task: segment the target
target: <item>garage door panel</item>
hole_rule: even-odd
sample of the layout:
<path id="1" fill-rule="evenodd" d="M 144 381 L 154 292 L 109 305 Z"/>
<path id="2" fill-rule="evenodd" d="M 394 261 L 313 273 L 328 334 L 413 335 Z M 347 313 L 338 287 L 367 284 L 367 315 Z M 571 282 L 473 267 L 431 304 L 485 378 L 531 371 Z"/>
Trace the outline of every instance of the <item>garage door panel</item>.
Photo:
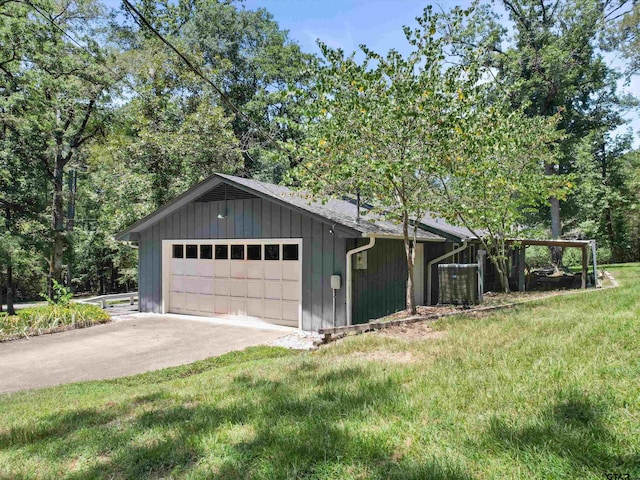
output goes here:
<path id="1" fill-rule="evenodd" d="M 199 288 L 200 282 L 198 277 L 193 277 L 185 276 L 182 280 L 183 286 L 183 290 L 187 293 L 199 293 Z"/>
<path id="2" fill-rule="evenodd" d="M 199 309 L 201 313 L 214 314 L 214 296 L 211 294 L 207 295 L 199 295 Z"/>
<path id="3" fill-rule="evenodd" d="M 264 314 L 264 304 L 262 299 L 259 300 L 255 299 L 247 299 L 247 315 L 254 317 L 262 318 Z"/>
<path id="4" fill-rule="evenodd" d="M 272 281 L 264 282 L 264 295 L 265 299 L 273 299 L 280 300 L 282 297 L 282 286 L 281 282 Z"/>
<path id="5" fill-rule="evenodd" d="M 280 262 L 274 262 L 264 261 L 264 267 L 265 271 L 264 276 L 265 280 L 281 280 L 282 276 L 282 268 Z"/>
<path id="6" fill-rule="evenodd" d="M 243 298 L 239 298 L 231 297 L 229 301 L 230 311 L 229 313 L 233 315 L 238 315 L 243 316 L 247 315 L 246 310 L 246 305 L 247 301 Z"/>
<path id="7" fill-rule="evenodd" d="M 186 293 L 184 299 L 185 297 L 185 304 L 183 310 L 194 312 L 199 312 L 199 295 L 190 293 Z"/>
<path id="8" fill-rule="evenodd" d="M 296 282 L 283 282 L 282 291 L 283 292 L 282 296 L 283 300 L 294 301 L 298 301 L 300 298 L 299 284 Z"/>
<path id="9" fill-rule="evenodd" d="M 247 297 L 252 298 L 257 298 L 262 299 L 264 295 L 264 284 L 262 280 L 247 280 Z"/>
<path id="10" fill-rule="evenodd" d="M 245 279 L 247 276 L 247 267 L 245 263 L 237 262 L 231 262 L 230 269 L 230 275 L 232 278 Z"/>
<path id="11" fill-rule="evenodd" d="M 197 276 L 198 274 L 198 263 L 200 263 L 196 260 L 190 259 L 188 260 L 184 260 L 183 267 L 183 271 L 184 275 L 191 276 Z"/>
<path id="12" fill-rule="evenodd" d="M 229 296 L 230 294 L 230 284 L 229 280 L 225 279 L 216 279 L 214 282 L 214 293 L 215 295 L 224 296 Z"/>
<path id="13" fill-rule="evenodd" d="M 263 279 L 264 273 L 264 266 L 262 262 L 252 261 L 247 266 L 247 278 L 254 279 Z"/>
<path id="14" fill-rule="evenodd" d="M 229 261 L 226 261 L 214 261 L 213 269 L 214 277 L 219 278 L 228 278 L 230 275 L 230 266 Z"/>
<path id="15" fill-rule="evenodd" d="M 247 297 L 247 284 L 246 280 L 230 280 L 230 297 Z"/>
<path id="16" fill-rule="evenodd" d="M 291 302 L 283 302 L 282 307 L 282 316 L 283 320 L 293 321 L 297 322 L 298 317 L 299 313 L 299 305 L 296 301 L 295 303 Z"/>
<path id="17" fill-rule="evenodd" d="M 170 265 L 172 274 L 177 275 L 183 275 L 184 271 L 183 266 L 184 260 L 180 259 L 172 259 Z"/>
<path id="18" fill-rule="evenodd" d="M 214 291 L 213 287 L 214 283 L 213 279 L 205 277 L 200 279 L 198 283 L 198 293 L 205 295 L 212 295 Z"/>
<path id="19" fill-rule="evenodd" d="M 214 296 L 214 312 L 217 314 L 230 314 L 229 301 L 229 296 Z"/>
<path id="20" fill-rule="evenodd" d="M 266 255 L 266 247 L 261 246 L 260 255 L 255 248 L 244 247 L 245 259 L 225 259 L 225 249 L 216 249 L 216 245 L 225 245 L 224 241 L 207 240 L 206 244 L 212 244 L 214 253 L 222 259 L 207 258 L 212 252 L 207 253 L 204 258 L 169 258 L 169 311 L 177 313 L 199 315 L 233 315 L 260 318 L 272 323 L 297 327 L 301 311 L 300 302 L 301 262 L 287 253 L 287 260 L 283 260 L 286 242 L 268 241 L 270 255 Z M 265 245 L 263 240 L 248 240 L 242 243 L 230 240 L 226 244 L 230 255 L 232 245 Z M 189 241 L 177 241 L 176 244 L 186 245 Z M 197 251 L 200 255 L 202 251 L 199 245 Z M 270 245 L 278 245 L 277 251 Z"/>
<path id="21" fill-rule="evenodd" d="M 299 280 L 299 276 L 300 270 L 298 261 L 286 261 L 288 262 L 283 262 L 282 267 L 282 280 L 297 281 Z"/>
<path id="22" fill-rule="evenodd" d="M 171 279 L 172 291 L 180 292 L 184 291 L 184 285 L 182 281 L 183 277 L 182 275 L 171 275 Z"/>
<path id="23" fill-rule="evenodd" d="M 264 317 L 270 319 L 282 319 L 282 302 L 273 300 L 264 300 Z"/>
<path id="24" fill-rule="evenodd" d="M 171 292 L 170 297 L 170 303 L 172 310 L 184 310 L 185 294 L 183 293 L 175 292 Z"/>
<path id="25" fill-rule="evenodd" d="M 203 260 L 198 262 L 197 267 L 197 275 L 200 277 L 204 277 L 206 278 L 213 277 L 213 263 L 210 261 Z"/>

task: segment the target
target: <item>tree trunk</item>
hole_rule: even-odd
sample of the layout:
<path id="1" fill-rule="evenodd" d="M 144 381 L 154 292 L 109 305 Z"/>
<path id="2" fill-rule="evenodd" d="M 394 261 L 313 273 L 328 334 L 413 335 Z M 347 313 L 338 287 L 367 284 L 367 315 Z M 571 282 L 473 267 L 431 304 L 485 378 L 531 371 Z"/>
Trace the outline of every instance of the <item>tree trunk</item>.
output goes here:
<path id="1" fill-rule="evenodd" d="M 551 228 L 552 238 L 556 239 L 560 238 L 562 232 L 562 228 L 560 206 L 560 202 L 558 198 L 554 197 L 550 197 L 549 200 L 551 206 L 550 211 Z M 550 247 L 550 251 L 553 264 L 559 269 L 562 265 L 563 251 L 561 247 Z M 556 173 L 552 165 L 548 164 L 545 167 L 545 174 L 550 175 L 555 175 Z"/>
<path id="2" fill-rule="evenodd" d="M 611 263 L 615 263 L 619 260 L 617 240 L 613 223 L 611 208 L 607 206 L 605 210 L 606 228 L 607 234 L 609 241 L 611 253 Z"/>
<path id="3" fill-rule="evenodd" d="M 405 253 L 407 264 L 408 275 L 407 278 L 406 301 L 406 309 L 411 314 L 416 314 L 417 310 L 416 307 L 414 287 L 414 256 L 415 245 L 412 245 L 412 241 L 409 235 L 409 217 L 406 211 L 403 214 L 403 230 Z"/>
<path id="4" fill-rule="evenodd" d="M 15 315 L 14 301 L 13 282 L 13 273 L 12 260 L 10 255 L 7 267 L 6 295 L 7 305 L 7 311 L 8 315 Z"/>
<path id="5" fill-rule="evenodd" d="M 6 291 L 7 311 L 8 315 L 15 315 L 14 303 L 13 280 L 12 254 L 9 249 L 8 256 L 7 266 L 6 285 Z M 5 228 L 7 232 L 11 232 L 11 210 L 7 204 L 5 211 Z"/>
<path id="6" fill-rule="evenodd" d="M 68 174 L 68 190 L 67 223 L 66 230 L 68 235 L 67 240 L 70 245 L 73 245 L 73 233 L 75 222 L 75 213 L 77 184 L 77 170 L 71 169 Z M 72 267 L 75 262 L 73 249 L 70 250 L 67 256 L 66 275 L 66 281 L 67 287 L 73 291 L 72 284 Z"/>
<path id="7" fill-rule="evenodd" d="M 490 253 L 489 256 L 495 268 L 503 293 L 509 293 L 510 291 L 509 285 L 508 258 L 506 254 L 506 249 L 504 244 L 500 243 L 496 246 L 496 256 Z M 492 251 L 487 244 L 483 242 L 483 244 L 488 253 Z"/>
<path id="8" fill-rule="evenodd" d="M 494 261 L 494 262 L 502 290 L 505 293 L 510 293 L 509 280 L 508 274 L 507 272 L 508 268 L 507 264 L 505 260 Z"/>
<path id="9" fill-rule="evenodd" d="M 55 280 L 62 285 L 63 281 L 63 261 L 65 246 L 64 211 L 63 188 L 63 177 L 64 161 L 61 156 L 57 156 L 54 170 L 53 181 L 54 190 L 53 194 L 52 221 L 53 238 L 50 265 L 50 279 Z M 49 297 L 53 298 L 52 282 L 50 280 L 49 287 Z"/>

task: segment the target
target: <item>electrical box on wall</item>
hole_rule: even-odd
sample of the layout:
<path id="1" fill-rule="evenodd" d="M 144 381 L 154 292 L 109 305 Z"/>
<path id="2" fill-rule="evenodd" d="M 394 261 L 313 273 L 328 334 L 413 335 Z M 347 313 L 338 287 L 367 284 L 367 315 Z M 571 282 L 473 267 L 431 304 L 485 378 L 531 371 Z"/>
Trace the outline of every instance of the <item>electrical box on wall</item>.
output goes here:
<path id="1" fill-rule="evenodd" d="M 341 279 L 340 275 L 332 275 L 331 278 L 331 287 L 333 290 L 337 290 L 341 288 Z"/>
<path id="2" fill-rule="evenodd" d="M 360 270 L 368 269 L 367 268 L 367 253 L 369 252 L 364 251 L 360 252 L 355 255 L 355 269 Z"/>

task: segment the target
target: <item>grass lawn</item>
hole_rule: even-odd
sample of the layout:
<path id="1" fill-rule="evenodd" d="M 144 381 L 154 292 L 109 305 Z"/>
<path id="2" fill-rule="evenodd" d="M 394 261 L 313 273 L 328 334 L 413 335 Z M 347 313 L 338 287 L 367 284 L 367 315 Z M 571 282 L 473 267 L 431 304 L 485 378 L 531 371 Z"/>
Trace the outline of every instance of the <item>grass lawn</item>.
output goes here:
<path id="1" fill-rule="evenodd" d="M 437 322 L 434 327 L 447 335 L 394 337 L 380 333 L 351 337 L 313 353 L 292 353 L 282 349 L 259 347 L 186 366 L 117 380 L 85 383 L 0 396 L 0 478 L 314 478 L 478 479 L 499 478 L 547 479 L 606 478 L 606 474 L 628 474 L 632 479 L 640 476 L 640 265 L 607 266 L 622 284 L 620 288 L 555 297 L 478 318 L 454 317 Z"/>

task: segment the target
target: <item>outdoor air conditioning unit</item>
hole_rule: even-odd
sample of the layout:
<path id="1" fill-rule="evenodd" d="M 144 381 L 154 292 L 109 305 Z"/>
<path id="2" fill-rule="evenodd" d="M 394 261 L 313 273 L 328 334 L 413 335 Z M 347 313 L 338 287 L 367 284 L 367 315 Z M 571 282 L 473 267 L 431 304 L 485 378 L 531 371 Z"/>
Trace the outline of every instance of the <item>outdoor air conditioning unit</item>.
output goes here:
<path id="1" fill-rule="evenodd" d="M 439 286 L 439 304 L 453 304 L 470 305 L 479 303 L 478 282 L 478 264 L 438 264 Z"/>

